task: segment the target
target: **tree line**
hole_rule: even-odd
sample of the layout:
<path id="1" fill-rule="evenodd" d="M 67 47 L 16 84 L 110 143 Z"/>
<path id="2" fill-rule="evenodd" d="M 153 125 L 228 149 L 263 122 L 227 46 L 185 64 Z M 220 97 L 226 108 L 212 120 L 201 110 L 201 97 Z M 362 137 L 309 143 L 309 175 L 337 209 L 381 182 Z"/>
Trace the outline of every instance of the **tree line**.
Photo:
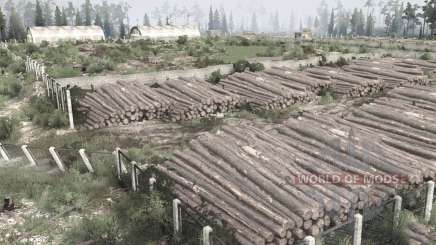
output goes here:
<path id="1" fill-rule="evenodd" d="M 54 4 L 53 0 L 41 0 L 29 1 L 24 4 L 17 4 L 12 0 L 8 0 L 5 4 L 3 9 L 0 7 L 0 40 L 24 40 L 26 37 L 26 27 L 39 26 L 90 26 L 94 25 L 102 27 L 107 38 L 113 38 L 117 37 L 124 38 L 127 36 L 128 11 L 130 6 L 124 3 L 109 3 L 105 0 L 100 4 L 92 4 L 90 0 L 86 0 L 81 6 L 75 6 L 72 2 L 68 2 L 65 7 Z"/>

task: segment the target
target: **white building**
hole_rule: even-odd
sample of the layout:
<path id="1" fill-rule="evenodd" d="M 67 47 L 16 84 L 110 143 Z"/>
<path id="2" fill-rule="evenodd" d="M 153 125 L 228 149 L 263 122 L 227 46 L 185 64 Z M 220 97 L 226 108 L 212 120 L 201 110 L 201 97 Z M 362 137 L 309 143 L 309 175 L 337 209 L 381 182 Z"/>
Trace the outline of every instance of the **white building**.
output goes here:
<path id="1" fill-rule="evenodd" d="M 49 43 L 56 43 L 62 41 L 96 41 L 105 40 L 105 35 L 103 29 L 99 26 L 49 26 L 45 27 L 29 27 L 27 30 L 27 42 L 38 44 L 43 43 L 41 42 L 46 41 Z"/>
<path id="2" fill-rule="evenodd" d="M 155 40 L 162 40 L 166 41 L 179 39 L 177 38 L 181 36 L 186 36 L 189 38 L 196 38 L 201 36 L 199 29 L 197 27 L 189 26 L 178 26 L 167 25 L 163 26 L 136 26 L 131 28 L 129 35 L 132 40 L 146 39 Z"/>

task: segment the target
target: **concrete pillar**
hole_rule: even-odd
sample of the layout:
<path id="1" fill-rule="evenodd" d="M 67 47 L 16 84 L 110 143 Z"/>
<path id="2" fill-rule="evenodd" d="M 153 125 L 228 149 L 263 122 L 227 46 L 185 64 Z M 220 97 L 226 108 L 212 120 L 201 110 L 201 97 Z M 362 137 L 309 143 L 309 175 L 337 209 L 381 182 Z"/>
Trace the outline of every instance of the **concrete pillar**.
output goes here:
<path id="1" fill-rule="evenodd" d="M 61 159 L 55 149 L 55 147 L 51 147 L 50 146 L 49 151 L 52 156 L 52 157 L 56 163 L 58 167 L 62 172 L 66 172 L 66 171 Z"/>
<path id="2" fill-rule="evenodd" d="M 203 226 L 202 235 L 202 243 L 203 241 L 202 245 L 211 245 L 210 237 L 210 233 L 214 230 L 209 226 L 205 226 L 204 228 Z"/>
<path id="3" fill-rule="evenodd" d="M 1 142 L 0 144 L 0 156 L 1 156 L 3 160 L 8 161 L 10 160 L 9 156 L 5 148 L 2 144 Z"/>
<path id="4" fill-rule="evenodd" d="M 81 155 L 82 160 L 90 173 L 94 173 L 94 170 L 89 160 L 89 159 L 86 154 L 85 149 L 80 149 L 79 152 L 80 157 Z"/>
<path id="5" fill-rule="evenodd" d="M 122 159 L 121 152 L 121 150 L 118 146 L 115 151 L 116 163 L 117 175 L 119 180 L 121 180 L 121 177 L 122 173 L 128 173 L 126 168 Z"/>
<path id="6" fill-rule="evenodd" d="M 36 162 L 31 153 L 30 150 L 29 150 L 27 145 L 22 145 L 21 148 L 26 157 L 32 166 L 37 166 Z"/>
<path id="7" fill-rule="evenodd" d="M 315 245 L 315 238 L 311 236 L 306 236 L 303 241 L 303 244 L 306 245 Z"/>
<path id="8" fill-rule="evenodd" d="M 394 198 L 395 201 L 394 206 L 394 211 L 393 224 L 394 228 L 397 228 L 399 224 L 400 217 L 402 206 L 402 197 L 398 195 L 397 194 Z"/>
<path id="9" fill-rule="evenodd" d="M 428 181 L 427 184 L 427 192 L 425 210 L 424 222 L 429 222 L 431 217 L 432 208 L 433 204 L 434 190 L 435 185 L 434 181 Z"/>
<path id="10" fill-rule="evenodd" d="M 353 245 L 361 245 L 362 235 L 363 217 L 361 214 L 355 214 L 354 219 L 354 228 L 353 241 Z"/>
<path id="11" fill-rule="evenodd" d="M 67 103 L 68 111 L 69 121 L 70 129 L 74 130 L 75 127 L 74 122 L 72 106 L 70 90 L 68 90 L 70 89 L 66 90 L 67 99 Z"/>
<path id="12" fill-rule="evenodd" d="M 136 162 L 132 161 L 134 162 L 131 162 L 131 179 L 132 189 L 135 193 L 138 189 L 138 179 L 137 166 Z"/>
<path id="13" fill-rule="evenodd" d="M 182 226 L 181 211 L 181 206 L 180 208 L 181 201 L 178 199 L 174 199 L 173 202 L 173 216 L 174 232 L 174 236 L 176 236 L 181 230 Z"/>
<path id="14" fill-rule="evenodd" d="M 157 181 L 157 180 L 154 174 L 153 174 L 151 178 L 149 178 L 149 190 L 150 192 L 154 190 L 154 185 Z"/>

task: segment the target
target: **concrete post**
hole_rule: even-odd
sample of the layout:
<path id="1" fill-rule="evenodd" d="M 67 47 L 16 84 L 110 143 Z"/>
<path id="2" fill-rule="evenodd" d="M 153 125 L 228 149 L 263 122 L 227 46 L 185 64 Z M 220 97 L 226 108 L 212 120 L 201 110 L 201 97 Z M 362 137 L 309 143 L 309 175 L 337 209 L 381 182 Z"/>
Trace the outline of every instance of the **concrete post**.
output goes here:
<path id="1" fill-rule="evenodd" d="M 202 235 L 202 243 L 203 241 L 202 245 L 209 245 L 211 244 L 210 237 L 210 233 L 214 230 L 209 226 L 205 226 L 204 228 L 203 226 Z"/>
<path id="2" fill-rule="evenodd" d="M 94 170 L 89 160 L 89 159 L 86 154 L 85 149 L 80 149 L 79 152 L 80 157 L 81 155 L 82 160 L 86 166 L 88 170 L 90 173 L 94 173 Z"/>
<path id="3" fill-rule="evenodd" d="M 2 160 L 8 161 L 10 160 L 9 156 L 6 150 L 2 144 L 1 142 L 0 144 L 0 156 L 4 159 Z"/>
<path id="4" fill-rule="evenodd" d="M 425 210 L 424 222 L 429 222 L 431 217 L 432 208 L 433 204 L 434 191 L 435 183 L 432 181 L 428 181 L 427 184 L 427 192 Z"/>
<path id="5" fill-rule="evenodd" d="M 353 245 L 361 245 L 362 232 L 363 220 L 363 216 L 360 214 L 355 214 L 354 219 L 354 228 L 353 241 Z"/>
<path id="6" fill-rule="evenodd" d="M 180 208 L 181 201 L 178 199 L 174 199 L 173 202 L 173 216 L 174 232 L 174 236 L 176 236 L 181 230 L 182 225 L 181 212 L 181 206 Z"/>
<path id="7" fill-rule="evenodd" d="M 149 178 L 149 190 L 150 192 L 154 190 L 154 185 L 157 181 L 155 176 L 153 174 L 151 178 Z"/>
<path id="8" fill-rule="evenodd" d="M 37 166 L 36 162 L 33 157 L 27 145 L 22 145 L 21 148 L 26 157 L 32 166 Z"/>
<path id="9" fill-rule="evenodd" d="M 50 146 L 49 151 L 52 156 L 52 157 L 56 163 L 58 167 L 62 172 L 66 172 L 66 171 L 61 159 L 58 154 L 55 150 L 55 147 L 51 147 Z"/>
<path id="10" fill-rule="evenodd" d="M 394 207 L 394 211 L 393 224 L 394 228 L 397 228 L 399 224 L 400 217 L 402 206 L 402 197 L 398 195 L 397 194 L 394 198 L 395 202 Z"/>
<path id="11" fill-rule="evenodd" d="M 72 106 L 70 90 L 68 90 L 70 89 L 66 90 L 67 100 L 67 104 L 69 120 L 70 129 L 74 130 L 75 126 L 74 125 L 73 113 Z"/>
<path id="12" fill-rule="evenodd" d="M 303 241 L 304 245 L 315 245 L 315 238 L 311 236 L 306 236 Z"/>
<path id="13" fill-rule="evenodd" d="M 138 180 L 137 176 L 138 178 L 137 167 L 136 162 L 132 161 L 134 162 L 131 162 L 131 179 L 132 189 L 135 193 L 138 189 Z"/>
<path id="14" fill-rule="evenodd" d="M 123 173 L 127 173 L 127 170 L 123 162 L 121 155 L 121 150 L 118 146 L 115 151 L 116 163 L 117 175 L 119 180 L 121 180 L 121 174 Z"/>

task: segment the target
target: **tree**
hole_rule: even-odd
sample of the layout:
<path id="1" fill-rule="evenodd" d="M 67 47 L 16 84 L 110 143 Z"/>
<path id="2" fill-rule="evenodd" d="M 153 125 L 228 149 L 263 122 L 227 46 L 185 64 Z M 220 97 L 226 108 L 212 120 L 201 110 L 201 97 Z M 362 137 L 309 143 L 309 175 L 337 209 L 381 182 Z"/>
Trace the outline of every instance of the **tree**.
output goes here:
<path id="1" fill-rule="evenodd" d="M 6 21 L 5 17 L 1 8 L 0 9 L 0 41 L 5 41 L 6 39 Z"/>
<path id="2" fill-rule="evenodd" d="M 113 37 L 113 28 L 112 23 L 110 19 L 110 15 L 108 11 L 105 11 L 104 16 L 103 28 L 104 30 L 105 36 L 109 38 Z"/>
<path id="3" fill-rule="evenodd" d="M 82 18 L 79 10 L 74 11 L 76 12 L 75 22 L 75 26 L 82 26 L 83 24 Z"/>
<path id="4" fill-rule="evenodd" d="M 367 19 L 366 30 L 366 35 L 368 36 L 372 36 L 374 33 L 374 27 L 375 21 L 373 17 L 372 18 L 372 14 L 370 14 Z"/>
<path id="5" fill-rule="evenodd" d="M 334 10 L 332 9 L 330 17 L 330 19 L 328 27 L 328 33 L 329 35 L 333 35 L 335 25 L 335 21 Z"/>
<path id="6" fill-rule="evenodd" d="M 62 12 L 62 26 L 68 26 L 68 20 L 66 11 L 63 7 Z"/>
<path id="7" fill-rule="evenodd" d="M 318 16 L 316 16 L 315 19 L 314 23 L 314 27 L 315 31 L 318 31 L 320 27 L 320 22 Z"/>
<path id="8" fill-rule="evenodd" d="M 124 22 L 121 22 L 120 25 L 119 35 L 120 39 L 125 39 L 126 37 L 126 28 Z"/>
<path id="9" fill-rule="evenodd" d="M 209 15 L 208 30 L 212 30 L 215 29 L 214 23 L 214 19 L 213 10 L 211 6 L 210 8 Z"/>
<path id="10" fill-rule="evenodd" d="M 58 6 L 56 6 L 55 13 L 55 25 L 58 26 L 62 26 L 63 24 L 63 20 L 61 11 Z"/>
<path id="11" fill-rule="evenodd" d="M 24 39 L 26 34 L 25 33 L 24 27 L 22 23 L 19 15 L 15 9 L 13 6 L 9 18 L 8 35 L 8 39 L 13 40 L 22 40 Z"/>
<path id="12" fill-rule="evenodd" d="M 366 34 L 365 29 L 365 18 L 363 12 L 363 11 L 361 8 L 358 15 L 357 33 L 357 34 L 361 36 L 362 36 Z"/>
<path id="13" fill-rule="evenodd" d="M 52 26 L 53 24 L 53 19 L 52 12 L 53 12 L 51 7 L 52 1 L 50 0 L 46 0 L 44 3 L 43 15 L 44 17 L 45 25 L 48 26 Z"/>
<path id="14" fill-rule="evenodd" d="M 92 5 L 90 1 L 91 0 L 86 0 L 83 6 L 83 10 L 85 19 L 85 23 L 83 23 L 87 26 L 91 26 L 92 24 L 92 16 L 91 18 L 92 10 Z"/>
<path id="15" fill-rule="evenodd" d="M 233 15 L 231 11 L 229 19 L 229 26 L 228 24 L 229 28 L 227 29 L 229 29 L 229 33 L 232 34 L 234 30 L 235 26 L 233 18 Z"/>
<path id="16" fill-rule="evenodd" d="M 228 27 L 227 18 L 225 12 L 223 11 L 221 15 L 222 15 L 222 23 L 221 27 L 222 31 L 226 34 L 228 34 L 229 30 L 228 32 Z"/>
<path id="17" fill-rule="evenodd" d="M 94 25 L 98 26 L 103 27 L 103 22 L 99 13 L 96 13 L 96 17 L 94 23 Z"/>
<path id="18" fill-rule="evenodd" d="M 293 11 L 292 10 L 289 18 L 289 32 L 293 32 L 295 29 L 295 16 Z M 316 18 L 318 18 L 317 16 Z"/>
<path id="19" fill-rule="evenodd" d="M 147 13 L 145 13 L 143 21 L 143 25 L 146 26 L 151 26 L 149 16 L 148 17 Z"/>
<path id="20" fill-rule="evenodd" d="M 39 0 L 36 0 L 35 15 L 35 26 L 45 26 L 45 23 L 43 13 Z"/>
<path id="21" fill-rule="evenodd" d="M 75 10 L 74 6 L 72 2 L 68 2 L 68 7 L 66 9 L 66 16 L 68 20 L 69 25 L 74 25 L 74 20 L 76 16 L 75 17 L 76 13 L 75 15 Z"/>
<path id="22" fill-rule="evenodd" d="M 323 34 L 327 33 L 328 31 L 329 17 L 329 13 L 328 6 L 325 1 L 326 0 L 322 0 L 319 7 L 318 6 L 317 11 L 320 23 L 320 33 Z"/>
<path id="23" fill-rule="evenodd" d="M 258 28 L 257 19 L 256 13 L 254 13 L 252 14 L 251 23 L 251 31 L 256 33 L 258 32 Z"/>
<path id="24" fill-rule="evenodd" d="M 219 13 L 217 9 L 216 9 L 213 16 L 213 21 L 214 29 L 218 30 L 221 29 L 221 18 Z"/>
<path id="25" fill-rule="evenodd" d="M 30 1 L 26 3 L 23 10 L 23 17 L 24 25 L 27 26 L 34 26 L 35 22 L 35 3 L 34 3 Z"/>
<path id="26" fill-rule="evenodd" d="M 279 14 L 277 10 L 274 15 L 272 24 L 273 28 L 273 31 L 276 33 L 280 32 L 280 29 Z"/>

